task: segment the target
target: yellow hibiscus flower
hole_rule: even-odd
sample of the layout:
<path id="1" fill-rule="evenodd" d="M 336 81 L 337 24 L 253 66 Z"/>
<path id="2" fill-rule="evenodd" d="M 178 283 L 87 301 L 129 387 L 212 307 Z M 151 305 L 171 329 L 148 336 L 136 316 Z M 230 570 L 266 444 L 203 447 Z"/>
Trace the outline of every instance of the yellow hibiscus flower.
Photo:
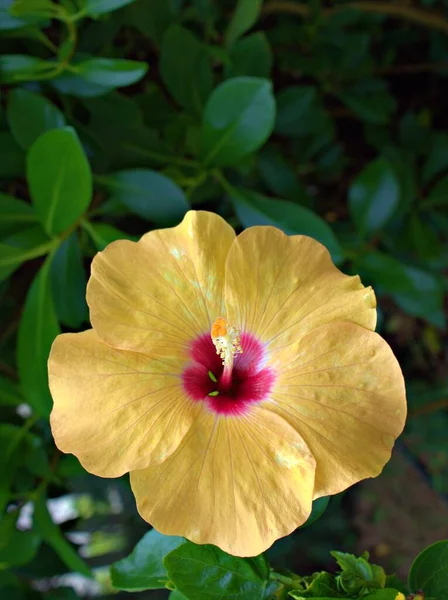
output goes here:
<path id="1" fill-rule="evenodd" d="M 178 227 L 148 232 L 138 243 L 123 240 L 112 243 L 94 258 L 87 296 L 93 329 L 77 334 L 64 334 L 56 337 L 49 360 L 50 389 L 54 400 L 51 422 L 55 442 L 62 451 L 75 454 L 88 471 L 101 477 L 116 477 L 129 472 L 140 515 L 162 533 L 183 536 L 197 543 L 211 543 L 236 556 L 254 556 L 305 522 L 310 513 L 313 499 L 340 492 L 362 479 L 378 475 L 389 458 L 394 441 L 403 429 L 406 411 L 405 390 L 400 367 L 387 343 L 373 331 L 376 322 L 375 297 L 371 288 L 365 288 L 358 277 L 345 276 L 332 263 L 327 249 L 307 236 L 287 236 L 274 227 L 251 227 L 239 235 L 215 213 L 190 211 Z"/>

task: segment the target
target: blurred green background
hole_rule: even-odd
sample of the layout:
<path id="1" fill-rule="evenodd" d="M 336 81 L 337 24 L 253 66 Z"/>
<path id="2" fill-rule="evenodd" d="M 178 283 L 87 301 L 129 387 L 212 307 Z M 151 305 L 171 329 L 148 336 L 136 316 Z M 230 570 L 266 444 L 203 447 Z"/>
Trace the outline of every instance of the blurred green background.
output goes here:
<path id="1" fill-rule="evenodd" d="M 88 475 L 73 456 L 62 456 L 53 444 L 47 417 L 52 406 L 46 380 L 46 361 L 52 341 L 59 331 L 76 331 L 88 328 L 85 288 L 92 256 L 116 238 L 136 239 L 150 229 L 176 225 L 189 207 L 217 212 L 238 230 L 256 224 L 272 224 L 290 234 L 308 234 L 327 245 L 336 264 L 346 273 L 357 273 L 377 291 L 380 331 L 399 358 L 407 383 L 410 418 L 384 474 L 332 499 L 320 521 L 276 543 L 268 553 L 273 565 L 311 571 L 331 566 L 328 550 L 369 551 L 377 563 L 406 574 L 411 559 L 425 546 L 448 535 L 448 401 L 446 307 L 448 252 L 448 3 L 443 0 L 386 1 L 134 0 L 0 0 L 0 408 L 0 598 L 7 600 L 30 598 L 54 600 L 112 594 L 107 565 L 128 553 L 148 527 L 138 516 L 127 479 L 105 480 Z M 165 598 L 165 592 L 144 592 L 138 597 Z"/>

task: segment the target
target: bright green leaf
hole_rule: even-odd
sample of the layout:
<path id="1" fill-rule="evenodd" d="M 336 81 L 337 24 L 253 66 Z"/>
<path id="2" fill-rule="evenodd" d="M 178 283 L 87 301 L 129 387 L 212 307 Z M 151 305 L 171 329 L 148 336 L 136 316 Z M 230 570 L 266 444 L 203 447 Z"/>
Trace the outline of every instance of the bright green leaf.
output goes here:
<path id="1" fill-rule="evenodd" d="M 90 58 L 77 64 L 75 68 L 76 74 L 91 84 L 98 85 L 110 88 L 129 86 L 143 78 L 148 69 L 148 65 L 144 62 L 121 59 L 99 58 Z"/>
<path id="2" fill-rule="evenodd" d="M 163 561 L 166 556 L 185 542 L 184 538 L 173 536 L 166 536 L 152 529 L 140 540 L 130 555 L 123 559 L 113 564 L 111 568 L 111 575 L 112 583 L 115 588 L 127 591 L 140 591 L 148 589 L 159 589 L 164 588 L 168 579 L 165 567 Z"/>
<path id="3" fill-rule="evenodd" d="M 189 207 L 184 192 L 172 180 L 160 173 L 147 169 L 133 169 L 121 171 L 100 179 L 110 189 L 113 197 L 118 199 L 133 212 L 146 219 L 158 223 L 176 222 L 182 218 Z"/>
<path id="4" fill-rule="evenodd" d="M 76 134 L 72 128 L 50 130 L 38 138 L 29 151 L 27 159 L 27 175 L 32 199 L 38 215 L 46 231 L 51 235 L 61 233 L 76 222 L 89 206 L 92 193 L 92 178 L 89 164 Z"/>
<path id="5" fill-rule="evenodd" d="M 169 578 L 180 592 L 190 600 L 216 600 L 216 598 L 224 598 L 228 600 L 262 600 L 267 585 L 268 571 L 264 559 L 262 569 L 256 559 L 247 559 L 232 556 L 211 545 L 196 545 L 187 541 L 165 557 L 165 565 Z"/>
<path id="6" fill-rule="evenodd" d="M 136 0 L 86 0 L 83 12 L 88 15 L 94 17 L 114 11 L 135 1 Z"/>
<path id="7" fill-rule="evenodd" d="M 41 134 L 48 130 L 60 128 L 65 126 L 65 119 L 63 114 L 50 102 L 44 97 L 38 94 L 22 89 L 15 89 L 8 95 L 7 118 L 11 131 L 16 140 L 23 149 L 27 150 Z"/>
<path id="8" fill-rule="evenodd" d="M 188 30 L 178 25 L 172 25 L 166 32 L 163 38 L 160 61 L 160 70 L 164 83 L 175 100 L 195 115 L 201 115 L 207 99 L 213 88 L 213 75 L 210 57 L 207 53 L 204 45 Z"/>
<path id="9" fill-rule="evenodd" d="M 81 249 L 79 245 L 77 233 L 73 232 L 69 237 L 65 239 L 59 247 L 54 257 L 51 268 L 52 289 L 56 312 L 60 321 L 65 325 L 73 329 L 79 328 L 83 322 L 88 321 L 88 309 L 85 298 L 87 281 L 85 271 L 83 266 Z"/>
<path id="10" fill-rule="evenodd" d="M 211 95 L 207 103 L 204 114 L 202 133 L 202 153 L 205 164 L 218 165 L 230 165 L 238 163 L 242 158 L 258 149 L 267 139 L 271 133 L 275 122 L 275 100 L 272 93 L 272 85 L 270 81 L 263 79 L 247 77 L 240 77 L 227 80 L 218 86 Z"/>
<path id="11" fill-rule="evenodd" d="M 225 42 L 227 46 L 232 46 L 236 40 L 252 27 L 257 21 L 262 5 L 262 0 L 238 0 L 236 8 L 234 13 L 225 33 Z"/>
<path id="12" fill-rule="evenodd" d="M 388 160 L 383 157 L 379 157 L 367 165 L 355 179 L 349 189 L 348 195 L 350 212 L 354 222 L 361 236 L 365 236 L 373 233 L 384 226 L 392 217 L 400 202 L 400 185 L 396 173 Z"/>
<path id="13" fill-rule="evenodd" d="M 52 402 L 48 387 L 47 361 L 51 346 L 53 341 L 60 331 L 56 316 L 51 293 L 50 276 L 51 255 L 43 265 L 32 283 L 27 295 L 18 331 L 17 354 L 17 362 L 20 379 L 21 388 L 26 400 L 38 415 L 48 417 L 52 406 Z"/>
<path id="14" fill-rule="evenodd" d="M 415 592 L 422 590 L 424 593 L 425 600 L 445 600 L 448 596 L 448 540 L 444 540 L 435 543 L 421 552 L 414 561 L 409 572 L 408 584 L 411 590 Z"/>
<path id="15" fill-rule="evenodd" d="M 257 225 L 272 225 L 281 229 L 288 235 L 300 234 L 307 235 L 316 239 L 326 246 L 332 255 L 333 261 L 337 263 L 342 260 L 342 249 L 336 237 L 328 224 L 320 217 L 312 211 L 302 206 L 285 200 L 269 198 L 253 191 L 241 188 L 233 188 L 233 191 L 229 190 L 230 198 L 240 221 L 246 227 Z"/>

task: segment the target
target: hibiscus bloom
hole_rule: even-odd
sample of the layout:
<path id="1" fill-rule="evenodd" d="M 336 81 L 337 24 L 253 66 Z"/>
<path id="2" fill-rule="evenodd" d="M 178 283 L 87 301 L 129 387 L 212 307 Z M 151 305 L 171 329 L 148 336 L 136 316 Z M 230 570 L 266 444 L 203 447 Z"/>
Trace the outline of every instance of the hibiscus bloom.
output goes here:
<path id="1" fill-rule="evenodd" d="M 60 335 L 55 340 L 49 361 L 50 387 L 54 402 L 50 425 L 59 449 L 76 455 L 88 471 L 101 477 L 116 477 L 128 472 L 140 515 L 162 533 L 183 536 L 197 543 L 211 543 L 234 555 L 254 556 L 305 522 L 310 513 L 313 499 L 339 492 L 365 478 L 378 475 L 390 457 L 392 447 L 404 424 L 406 410 L 404 382 L 398 363 L 386 342 L 374 332 L 376 318 L 374 292 L 361 284 L 359 277 L 344 276 L 333 264 L 326 248 L 307 236 L 287 236 L 274 227 L 251 227 L 239 235 L 215 213 L 190 211 L 178 227 L 148 232 L 139 242 L 115 241 L 94 258 L 87 293 L 92 329 L 81 333 Z"/>

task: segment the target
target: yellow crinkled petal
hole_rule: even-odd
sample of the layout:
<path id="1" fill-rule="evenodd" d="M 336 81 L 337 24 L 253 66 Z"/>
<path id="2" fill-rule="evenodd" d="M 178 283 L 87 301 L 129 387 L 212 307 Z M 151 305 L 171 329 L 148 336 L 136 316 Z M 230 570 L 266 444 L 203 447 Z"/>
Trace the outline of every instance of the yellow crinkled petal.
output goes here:
<path id="1" fill-rule="evenodd" d="M 189 211 L 180 225 L 169 229 L 150 231 L 137 243 L 125 240 L 116 241 L 94 257 L 87 293 L 91 321 L 94 329 L 105 342 L 117 348 L 143 352 L 163 346 L 171 348 L 184 344 L 201 333 L 209 330 L 212 323 L 222 312 L 222 295 L 225 260 L 231 244 L 235 237 L 233 229 L 218 215 L 202 211 Z"/>
<path id="2" fill-rule="evenodd" d="M 258 406 L 253 406 L 247 416 L 234 418 L 220 417 L 206 412 L 194 425 L 179 447 L 164 463 L 131 473 L 131 484 L 141 516 L 161 532 L 170 535 L 180 535 L 200 544 L 211 543 L 236 556 L 254 556 L 265 550 L 277 539 L 288 534 L 307 519 L 311 509 L 314 480 L 315 462 L 302 438 L 286 421 Z"/>
<path id="3" fill-rule="evenodd" d="M 93 330 L 77 334 L 65 334 L 58 336 L 53 344 L 49 360 L 49 382 L 54 404 L 51 416 L 51 427 L 58 448 L 63 452 L 75 454 L 89 472 L 105 477 L 115 477 L 134 469 L 144 468 L 151 462 L 162 461 L 176 449 L 203 407 L 186 399 L 179 376 L 181 355 L 159 353 L 157 357 L 114 349 L 102 342 Z"/>
<path id="4" fill-rule="evenodd" d="M 351 323 L 335 323 L 325 325 L 302 338 L 290 349 L 288 361 L 276 361 L 282 352 L 272 352 L 270 363 L 277 369 L 278 379 L 268 407 L 289 422 L 305 440 L 317 462 L 314 498 L 334 494 L 365 478 L 377 476 L 389 459 L 394 442 L 403 429 L 406 415 L 405 387 L 400 367 L 389 346 L 379 335 Z"/>
<path id="5" fill-rule="evenodd" d="M 375 297 L 372 289 L 363 287 L 358 276 L 350 277 L 343 274 L 335 267 L 326 248 L 318 242 L 306 236 L 287 236 L 274 227 L 251 227 L 238 236 L 232 246 L 227 257 L 225 295 L 228 321 L 242 330 L 250 331 L 272 348 L 287 347 L 305 333 L 331 321 L 350 321 L 373 331 L 376 323 Z"/>

